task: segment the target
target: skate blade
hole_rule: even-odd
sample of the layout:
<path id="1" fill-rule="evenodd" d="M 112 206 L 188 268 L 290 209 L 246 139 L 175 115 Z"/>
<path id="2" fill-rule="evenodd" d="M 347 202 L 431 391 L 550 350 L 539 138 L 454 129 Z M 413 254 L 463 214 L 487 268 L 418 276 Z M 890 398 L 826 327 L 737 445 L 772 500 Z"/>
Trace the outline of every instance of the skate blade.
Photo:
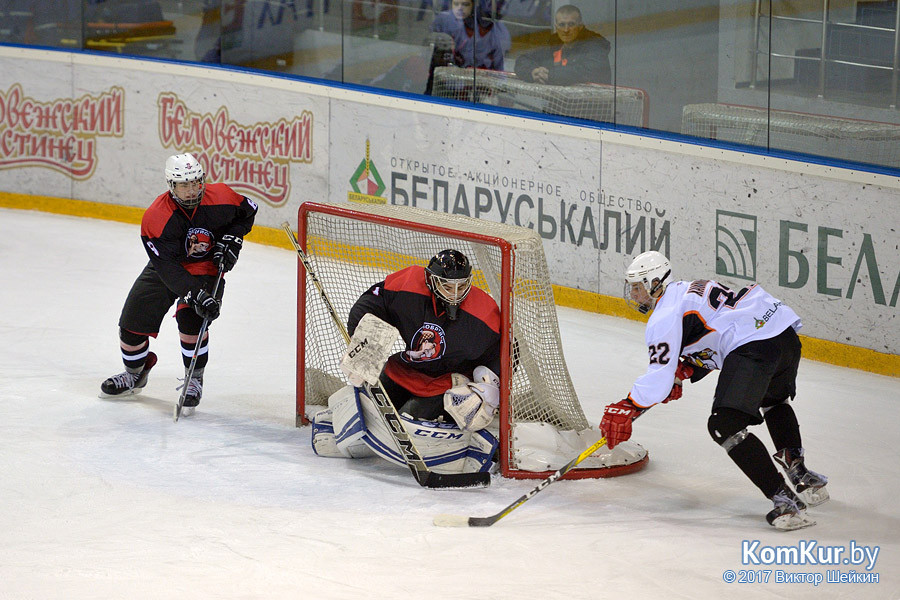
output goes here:
<path id="1" fill-rule="evenodd" d="M 188 417 L 193 415 L 195 411 L 195 407 L 193 407 L 183 406 L 180 415 L 182 417 Z"/>
<path id="2" fill-rule="evenodd" d="M 98 395 L 98 398 L 104 399 L 115 398 L 121 398 L 139 394 L 143 388 L 132 388 L 134 389 L 117 394 L 107 394 L 101 390 Z"/>
<path id="3" fill-rule="evenodd" d="M 806 515 L 802 510 L 800 513 L 789 515 L 782 515 L 772 521 L 772 526 L 779 530 L 786 531 L 795 530 L 816 525 L 816 521 L 813 520 Z"/>
<path id="4" fill-rule="evenodd" d="M 824 486 L 816 489 L 812 488 L 809 488 L 798 494 L 805 503 L 809 506 L 817 506 L 822 504 L 830 499 L 830 495 Z"/>

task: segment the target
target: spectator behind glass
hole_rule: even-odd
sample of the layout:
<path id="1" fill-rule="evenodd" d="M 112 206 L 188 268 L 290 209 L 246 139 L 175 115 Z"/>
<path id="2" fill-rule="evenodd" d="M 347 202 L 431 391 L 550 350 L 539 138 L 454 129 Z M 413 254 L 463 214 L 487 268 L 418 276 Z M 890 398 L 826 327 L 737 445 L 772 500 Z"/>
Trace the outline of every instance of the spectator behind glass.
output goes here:
<path id="1" fill-rule="evenodd" d="M 585 83 L 611 84 L 611 71 L 609 59 L 611 43 L 601 35 L 586 29 L 582 21 L 581 11 L 573 5 L 564 5 L 557 10 L 555 16 L 556 33 L 551 34 L 545 46 L 523 55 L 516 60 L 515 72 L 521 80 L 542 84 L 559 85 L 569 85 Z"/>
<path id="2" fill-rule="evenodd" d="M 491 13 L 491 0 L 477 0 L 477 8 L 474 0 L 452 0 L 449 11 L 439 13 L 432 24 L 431 32 L 448 34 L 453 40 L 453 64 L 463 67 L 472 67 L 504 71 L 504 56 L 511 46 L 511 37 L 505 25 L 494 19 Z"/>

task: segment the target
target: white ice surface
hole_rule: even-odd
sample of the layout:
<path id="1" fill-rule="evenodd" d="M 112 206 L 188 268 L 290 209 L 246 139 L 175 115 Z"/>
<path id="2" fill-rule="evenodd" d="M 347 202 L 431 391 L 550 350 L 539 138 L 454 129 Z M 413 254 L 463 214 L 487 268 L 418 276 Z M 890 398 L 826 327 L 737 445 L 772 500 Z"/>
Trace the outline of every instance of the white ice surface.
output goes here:
<path id="1" fill-rule="evenodd" d="M 124 598 L 573 599 L 900 598 L 900 482 L 898 478 L 899 380 L 810 361 L 801 363 L 797 409 L 811 468 L 829 475 L 832 501 L 810 511 L 818 526 L 786 534 L 772 530 L 762 518 L 770 505 L 710 439 L 705 427 L 716 376 L 688 387 L 681 401 L 658 407 L 635 424 L 635 439 L 650 451 L 650 463 L 642 472 L 619 478 L 555 483 L 489 529 L 444 529 L 431 525 L 437 513 L 490 516 L 532 488 L 537 482 L 495 479 L 490 489 L 436 492 L 416 486 L 408 471 L 374 459 L 356 461 L 315 458 L 309 447 L 310 428 L 294 428 L 295 256 L 288 251 L 248 243 L 227 282 L 222 317 L 211 327 L 211 356 L 202 403 L 195 415 L 173 424 L 172 409 L 182 369 L 174 319 L 167 319 L 153 347 L 160 359 L 143 394 L 120 400 L 97 399 L 100 381 L 121 370 L 116 323 L 126 292 L 146 261 L 137 226 L 24 211 L 0 211 L 0 599 Z M 558 310 L 569 367 L 589 420 L 597 424 L 606 403 L 620 399 L 646 364 L 642 324 L 568 309 Z M 776 572 L 866 571 L 862 565 L 742 565 L 743 540 L 760 540 L 762 546 L 796 547 L 802 540 L 848 549 L 851 543 L 878 547 L 878 584 L 775 583 Z M 724 583 L 724 570 L 772 569 L 770 583 Z M 765 428 L 755 430 L 771 449 Z"/>

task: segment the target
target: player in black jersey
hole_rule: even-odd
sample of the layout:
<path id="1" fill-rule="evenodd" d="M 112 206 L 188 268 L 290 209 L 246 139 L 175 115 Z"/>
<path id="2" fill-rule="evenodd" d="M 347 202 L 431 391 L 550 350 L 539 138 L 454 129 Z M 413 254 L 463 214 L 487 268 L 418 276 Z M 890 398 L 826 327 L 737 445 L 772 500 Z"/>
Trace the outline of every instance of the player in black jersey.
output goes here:
<path id="1" fill-rule="evenodd" d="M 190 364 L 203 320 L 218 318 L 224 285 L 223 281 L 214 298 L 211 293 L 220 265 L 225 273 L 233 268 L 241 250 L 244 236 L 251 231 L 257 210 L 257 204 L 223 184 L 206 184 L 203 166 L 190 154 L 179 154 L 168 157 L 165 168 L 168 191 L 157 197 L 143 215 L 140 235 L 150 260 L 134 283 L 126 299 L 119 321 L 119 339 L 125 371 L 104 381 L 101 386 L 101 397 L 117 397 L 138 393 L 146 385 L 149 372 L 157 362 L 157 356 L 149 350 L 149 337 L 157 337 L 164 316 L 177 300 L 176 314 L 183 360 L 186 370 Z M 196 364 L 185 395 L 184 407 L 191 408 L 198 404 L 202 394 L 203 373 L 208 360 L 208 329 L 198 351 Z"/>
<path id="2" fill-rule="evenodd" d="M 472 268 L 467 257 L 457 250 L 449 249 L 437 253 L 426 267 L 412 266 L 391 274 L 362 294 L 349 312 L 348 329 L 351 334 L 364 325 L 363 316 L 372 315 L 396 328 L 405 343 L 405 348 L 389 357 L 380 375 L 380 382 L 400 414 L 402 423 L 430 468 L 441 473 L 489 471 L 494 464 L 498 440 L 489 429 L 500 403 L 500 309 L 489 294 L 472 285 Z M 354 372 L 348 372 L 343 362 L 341 367 L 352 384 L 337 391 L 329 399 L 329 409 L 314 415 L 312 443 L 315 453 L 321 456 L 356 458 L 375 454 L 399 465 L 407 465 L 385 423 Z"/>
<path id="3" fill-rule="evenodd" d="M 371 313 L 397 328 L 406 344 L 406 349 L 390 357 L 384 369 L 381 380 L 397 409 L 419 419 L 434 420 L 442 413 L 444 393 L 453 386 L 452 373 L 460 373 L 471 378 L 476 367 L 485 365 L 495 374 L 499 374 L 500 315 L 498 306 L 486 292 L 471 285 L 472 275 L 468 258 L 460 252 L 450 249 L 439 253 L 431 260 L 427 268 L 412 266 L 392 274 L 366 291 L 351 309 L 348 321 L 348 331 L 352 334 L 360 320 L 366 313 Z"/>

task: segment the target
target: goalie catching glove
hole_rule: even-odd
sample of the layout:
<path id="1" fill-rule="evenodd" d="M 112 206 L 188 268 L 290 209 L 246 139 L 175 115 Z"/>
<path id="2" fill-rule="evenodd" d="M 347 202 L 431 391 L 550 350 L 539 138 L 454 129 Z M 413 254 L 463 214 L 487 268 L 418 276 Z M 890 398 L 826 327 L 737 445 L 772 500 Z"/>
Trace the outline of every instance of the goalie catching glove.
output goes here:
<path id="1" fill-rule="evenodd" d="M 475 367 L 473 375 L 475 381 L 451 388 L 444 395 L 444 408 L 464 431 L 475 431 L 486 428 L 493 420 L 499 407 L 500 402 L 499 377 L 486 366 Z"/>

